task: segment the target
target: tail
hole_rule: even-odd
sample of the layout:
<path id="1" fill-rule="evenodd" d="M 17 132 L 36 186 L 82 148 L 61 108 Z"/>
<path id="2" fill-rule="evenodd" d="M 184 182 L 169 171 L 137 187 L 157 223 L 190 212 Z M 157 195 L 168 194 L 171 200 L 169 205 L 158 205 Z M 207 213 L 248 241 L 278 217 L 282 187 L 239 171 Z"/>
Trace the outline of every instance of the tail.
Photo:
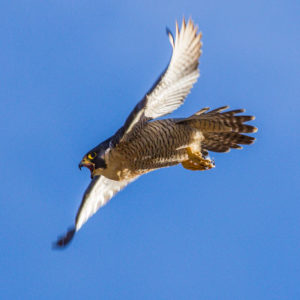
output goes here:
<path id="1" fill-rule="evenodd" d="M 226 152 L 230 151 L 230 148 L 238 149 L 242 149 L 241 145 L 247 145 L 252 144 L 255 140 L 255 138 L 241 133 L 253 133 L 257 131 L 256 127 L 244 123 L 255 119 L 255 117 L 244 115 L 237 116 L 235 115 L 246 111 L 243 109 L 233 110 L 225 112 L 222 112 L 230 107 L 228 106 L 224 106 L 211 111 L 209 111 L 209 108 L 204 108 L 188 118 L 179 120 L 178 123 L 183 123 L 200 130 L 204 136 L 204 140 L 202 142 L 202 149 L 217 152 Z"/>

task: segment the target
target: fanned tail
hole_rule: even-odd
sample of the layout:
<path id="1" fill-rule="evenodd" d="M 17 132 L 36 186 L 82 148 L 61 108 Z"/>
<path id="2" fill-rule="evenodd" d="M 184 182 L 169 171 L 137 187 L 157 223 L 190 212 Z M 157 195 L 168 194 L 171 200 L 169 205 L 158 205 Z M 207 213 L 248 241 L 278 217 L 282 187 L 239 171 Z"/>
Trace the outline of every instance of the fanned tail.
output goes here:
<path id="1" fill-rule="evenodd" d="M 202 146 L 202 149 L 217 152 L 226 152 L 230 150 L 230 148 L 238 149 L 242 149 L 241 145 L 248 145 L 254 142 L 255 138 L 241 133 L 253 133 L 257 131 L 256 127 L 244 123 L 255 119 L 255 116 L 243 115 L 235 115 L 245 112 L 245 109 L 240 109 L 223 112 L 225 110 L 229 108 L 229 106 L 224 106 L 210 111 L 209 108 L 204 108 L 188 118 L 179 121 L 178 123 L 184 123 L 190 126 L 199 129 L 202 133 L 205 139 L 201 142 Z"/>
<path id="2" fill-rule="evenodd" d="M 252 144 L 255 140 L 255 138 L 253 137 L 234 132 L 228 132 L 226 133 L 205 133 L 204 136 L 205 138 L 202 144 L 203 149 L 215 152 L 226 152 L 230 151 L 231 148 L 236 149 L 242 149 L 242 145 L 248 145 Z"/>

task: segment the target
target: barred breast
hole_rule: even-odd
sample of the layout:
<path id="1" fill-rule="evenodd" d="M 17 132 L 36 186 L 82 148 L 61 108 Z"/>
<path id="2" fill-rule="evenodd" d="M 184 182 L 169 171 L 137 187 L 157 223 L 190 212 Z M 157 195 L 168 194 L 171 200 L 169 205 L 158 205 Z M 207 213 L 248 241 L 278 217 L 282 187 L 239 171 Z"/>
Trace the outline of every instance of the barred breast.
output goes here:
<path id="1" fill-rule="evenodd" d="M 135 129 L 126 140 L 117 145 L 115 149 L 111 151 L 109 162 L 115 165 L 115 172 L 119 174 L 119 177 L 129 177 L 142 174 L 158 168 L 175 165 L 188 158 L 185 148 L 190 144 L 196 130 L 183 124 L 177 124 L 171 119 L 166 119 L 146 123 Z"/>

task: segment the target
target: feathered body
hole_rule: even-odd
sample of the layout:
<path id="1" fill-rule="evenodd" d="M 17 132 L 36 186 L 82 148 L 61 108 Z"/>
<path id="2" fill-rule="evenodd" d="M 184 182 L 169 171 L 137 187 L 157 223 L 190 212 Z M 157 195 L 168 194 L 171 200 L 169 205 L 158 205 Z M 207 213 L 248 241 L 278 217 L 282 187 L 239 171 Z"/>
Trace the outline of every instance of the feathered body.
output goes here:
<path id="1" fill-rule="evenodd" d="M 188 118 L 156 120 L 154 119 L 169 114 L 183 104 L 184 100 L 199 77 L 199 59 L 202 50 L 201 33 L 197 32 L 197 28 L 191 20 L 186 23 L 184 19 L 180 30 L 176 21 L 176 31 L 175 38 L 168 29 L 167 31 L 173 51 L 169 65 L 142 100 L 137 104 L 117 133 L 88 152 L 81 161 L 79 167 L 85 166 L 91 170 L 92 180 L 85 193 L 76 217 L 74 227 L 69 230 L 66 235 L 57 241 L 56 246 L 63 247 L 69 243 L 75 234 L 82 226 L 98 209 L 104 205 L 118 192 L 128 184 L 143 174 L 159 168 L 171 166 L 181 163 L 184 168 L 191 170 L 207 170 L 214 167 L 214 163 L 208 156 L 208 151 L 221 152 L 226 152 L 233 148 L 238 149 L 253 142 L 254 138 L 242 133 L 251 133 L 256 131 L 255 127 L 243 123 L 253 120 L 253 116 L 237 115 L 245 111 L 241 109 L 229 111 L 224 111 L 229 107 L 225 106 L 211 111 L 207 108 L 204 108 Z"/>
<path id="2" fill-rule="evenodd" d="M 184 124 L 178 124 L 172 119 L 159 120 L 142 124 L 133 130 L 127 138 L 106 154 L 104 158 L 107 163 L 107 168 L 101 171 L 101 174 L 113 180 L 122 180 L 127 179 L 144 174 L 155 169 L 175 165 L 187 159 L 187 154 L 183 146 L 188 145 L 192 142 L 194 136 L 198 131 Z M 94 173 L 97 175 L 97 171 Z"/>
<path id="3" fill-rule="evenodd" d="M 192 149 L 193 152 L 200 153 L 204 159 L 207 154 L 207 150 L 218 152 L 227 152 L 231 148 L 235 148 L 240 149 L 239 144 L 250 144 L 254 141 L 253 137 L 241 134 L 257 131 L 255 127 L 243 123 L 247 121 L 253 120 L 253 116 L 236 116 L 237 113 L 243 112 L 243 110 L 236 110 L 223 112 L 227 107 L 223 107 L 206 113 L 207 108 L 201 110 L 191 117 L 184 119 L 168 119 L 142 123 L 136 126 L 127 137 L 104 155 L 104 159 L 107 163 L 107 167 L 99 172 L 95 171 L 95 175 L 102 175 L 113 180 L 128 180 L 156 169 L 175 165 L 189 160 L 189 156 L 188 149 Z"/>

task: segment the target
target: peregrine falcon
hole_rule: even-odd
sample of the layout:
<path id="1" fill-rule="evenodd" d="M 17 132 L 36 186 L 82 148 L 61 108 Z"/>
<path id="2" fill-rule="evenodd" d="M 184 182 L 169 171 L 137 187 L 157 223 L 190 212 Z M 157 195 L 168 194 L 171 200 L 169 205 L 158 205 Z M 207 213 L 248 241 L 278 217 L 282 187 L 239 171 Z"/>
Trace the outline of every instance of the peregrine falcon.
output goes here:
<path id="1" fill-rule="evenodd" d="M 208 170 L 214 167 L 214 162 L 208 157 L 208 151 L 219 152 L 227 152 L 232 148 L 241 150 L 241 145 L 248 145 L 253 143 L 255 138 L 241 133 L 252 133 L 257 131 L 256 127 L 244 123 L 254 119 L 252 115 L 237 115 L 243 113 L 243 109 L 232 110 L 228 111 L 228 105 L 212 110 L 204 107 L 190 117 L 154 120 L 172 112 L 182 105 L 184 100 L 199 77 L 199 71 L 198 66 L 202 48 L 201 35 L 191 19 L 187 22 L 183 19 L 180 31 L 177 21 L 175 38 L 168 29 L 167 32 L 173 52 L 168 66 L 141 101 L 136 105 L 121 128 L 112 136 L 88 152 L 80 162 L 79 167 L 86 167 L 90 170 L 92 179 L 84 195 L 76 217 L 74 226 L 53 245 L 57 247 L 64 247 L 71 241 L 74 235 L 86 221 L 111 199 L 114 195 L 127 185 L 142 175 L 156 169 L 180 164 L 187 170 Z"/>

